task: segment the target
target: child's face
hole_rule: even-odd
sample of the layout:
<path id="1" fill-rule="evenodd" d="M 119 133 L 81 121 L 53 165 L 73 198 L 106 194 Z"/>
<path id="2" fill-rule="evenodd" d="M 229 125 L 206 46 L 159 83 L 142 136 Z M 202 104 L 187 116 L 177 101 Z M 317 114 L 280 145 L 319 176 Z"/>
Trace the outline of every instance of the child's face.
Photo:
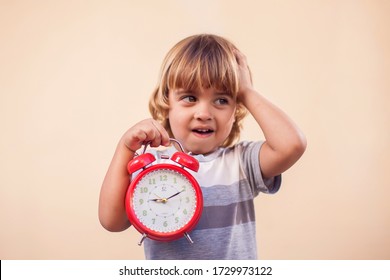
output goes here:
<path id="1" fill-rule="evenodd" d="M 223 143 L 230 133 L 235 119 L 236 101 L 229 95 L 223 92 L 218 91 L 213 88 L 200 88 L 199 90 L 193 91 L 187 91 L 182 89 L 172 90 L 169 93 L 169 113 L 168 115 L 171 129 L 175 138 L 181 142 L 187 152 L 191 152 L 195 154 L 206 154 L 215 151 Z"/>

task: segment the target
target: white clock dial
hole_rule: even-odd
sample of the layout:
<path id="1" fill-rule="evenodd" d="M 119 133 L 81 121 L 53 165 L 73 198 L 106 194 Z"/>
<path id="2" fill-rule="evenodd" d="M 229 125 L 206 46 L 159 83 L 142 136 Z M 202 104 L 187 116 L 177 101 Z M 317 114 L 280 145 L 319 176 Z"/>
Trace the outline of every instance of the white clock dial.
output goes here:
<path id="1" fill-rule="evenodd" d="M 194 215 L 196 207 L 196 193 L 192 185 L 188 179 L 176 171 L 168 169 L 157 169 L 146 174 L 138 182 L 135 188 L 132 202 L 134 208 L 135 214 L 143 225 L 155 231 L 165 233 L 175 231 L 186 225 Z"/>

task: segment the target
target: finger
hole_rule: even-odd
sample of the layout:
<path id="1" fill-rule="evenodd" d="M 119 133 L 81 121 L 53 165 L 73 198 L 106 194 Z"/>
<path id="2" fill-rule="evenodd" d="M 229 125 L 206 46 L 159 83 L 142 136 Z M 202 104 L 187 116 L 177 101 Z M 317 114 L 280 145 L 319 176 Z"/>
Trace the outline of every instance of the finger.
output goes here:
<path id="1" fill-rule="evenodd" d="M 168 133 L 164 127 L 158 122 L 154 120 L 153 119 L 153 124 L 157 130 L 160 136 L 160 145 L 169 146 L 170 144 L 170 137 Z"/>
<path id="2" fill-rule="evenodd" d="M 146 125 L 146 127 L 143 122 L 142 126 L 137 127 L 133 129 L 132 133 L 133 135 L 133 140 L 134 144 L 138 146 L 138 149 L 142 146 L 147 144 L 151 142 L 155 139 L 155 135 L 156 133 L 154 127 L 150 125 Z"/>
<path id="3" fill-rule="evenodd" d="M 152 132 L 151 133 L 150 146 L 153 147 L 159 147 L 161 144 L 161 134 L 154 128 Z"/>
<path id="4" fill-rule="evenodd" d="M 151 147 L 155 147 L 159 146 L 160 142 L 160 138 L 158 130 L 157 130 L 153 124 L 151 119 L 150 119 L 143 121 L 143 127 L 142 129 L 145 136 L 142 142 L 142 145 L 150 145 Z"/>
<path id="5" fill-rule="evenodd" d="M 131 129 L 127 131 L 123 137 L 125 146 L 130 150 L 133 151 L 133 152 L 138 150 L 143 144 L 143 143 L 147 137 L 147 135 L 143 130 L 139 129 L 137 130 Z"/>
<path id="6" fill-rule="evenodd" d="M 144 145 L 149 141 L 148 138 L 149 137 L 147 133 L 148 132 L 146 132 L 142 130 L 140 130 L 137 134 L 136 139 L 136 143 L 139 147 L 138 149 Z"/>

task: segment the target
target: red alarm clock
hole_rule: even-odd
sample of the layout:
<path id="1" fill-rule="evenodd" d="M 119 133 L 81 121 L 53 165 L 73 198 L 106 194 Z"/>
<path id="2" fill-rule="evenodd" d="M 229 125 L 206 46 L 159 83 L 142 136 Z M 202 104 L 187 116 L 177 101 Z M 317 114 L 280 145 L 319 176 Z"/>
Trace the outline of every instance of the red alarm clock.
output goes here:
<path id="1" fill-rule="evenodd" d="M 138 155 L 129 162 L 128 167 L 128 172 L 132 174 L 137 171 L 141 170 L 137 176 L 133 178 L 127 190 L 125 203 L 127 215 L 130 222 L 143 236 L 139 244 L 140 246 L 146 237 L 159 241 L 172 241 L 184 237 L 191 243 L 193 243 L 188 233 L 194 228 L 200 219 L 203 207 L 203 198 L 200 186 L 195 179 L 185 168 L 197 172 L 199 168 L 199 163 L 195 158 L 190 155 L 185 153 L 181 143 L 174 139 L 169 139 L 177 144 L 183 152 L 176 152 L 170 158 L 166 155 L 161 156 L 162 159 L 169 159 L 171 162 L 152 164 L 156 160 L 155 156 L 149 153 L 145 153 L 147 145 L 146 143 L 143 154 Z"/>

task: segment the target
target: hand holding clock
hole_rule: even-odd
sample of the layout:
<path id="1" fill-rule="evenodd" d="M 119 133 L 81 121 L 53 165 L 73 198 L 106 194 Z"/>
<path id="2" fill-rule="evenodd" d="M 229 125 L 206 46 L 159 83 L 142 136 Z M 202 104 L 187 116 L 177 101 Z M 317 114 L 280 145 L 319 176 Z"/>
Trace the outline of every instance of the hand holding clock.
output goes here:
<path id="1" fill-rule="evenodd" d="M 126 148 L 133 152 L 137 150 L 147 143 L 152 147 L 157 147 L 161 145 L 166 146 L 170 146 L 169 134 L 161 124 L 155 120 L 151 119 L 146 119 L 139 122 L 132 127 L 123 135 L 121 140 L 124 144 Z"/>

